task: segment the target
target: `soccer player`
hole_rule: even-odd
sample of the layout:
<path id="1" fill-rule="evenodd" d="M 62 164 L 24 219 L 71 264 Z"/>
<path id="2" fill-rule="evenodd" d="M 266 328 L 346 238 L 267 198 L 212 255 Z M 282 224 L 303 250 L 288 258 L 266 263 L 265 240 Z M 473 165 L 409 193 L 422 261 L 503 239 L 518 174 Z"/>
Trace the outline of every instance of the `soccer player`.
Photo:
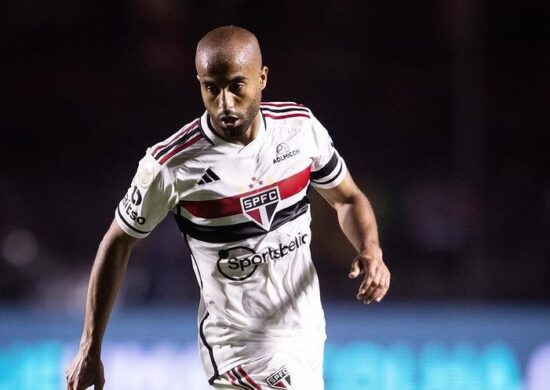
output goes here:
<path id="1" fill-rule="evenodd" d="M 317 276 L 310 254 L 311 235 L 308 187 L 312 186 L 335 208 L 342 230 L 357 251 L 348 277 L 353 278 L 363 275 L 356 298 L 366 303 L 379 302 L 389 289 L 390 274 L 382 258 L 374 213 L 368 200 L 355 184 L 342 158 L 335 148 L 327 131 L 308 108 L 292 102 L 261 103 L 261 94 L 267 83 L 268 68 L 263 65 L 258 41 L 251 32 L 237 26 L 224 26 L 210 31 L 198 43 L 195 61 L 205 112 L 166 140 L 151 147 L 140 162 L 130 188 L 116 209 L 114 221 L 101 242 L 93 266 L 88 290 L 84 328 L 79 350 L 67 372 L 68 390 L 81 390 L 93 385 L 98 389 L 103 389 L 104 378 L 101 360 L 101 343 L 111 310 L 122 281 L 133 246 L 147 235 L 168 213 L 172 213 L 191 251 L 191 258 L 201 294 L 198 323 L 201 360 L 210 383 L 215 389 L 306 389 L 319 390 L 323 388 L 322 366 L 325 326 Z"/>

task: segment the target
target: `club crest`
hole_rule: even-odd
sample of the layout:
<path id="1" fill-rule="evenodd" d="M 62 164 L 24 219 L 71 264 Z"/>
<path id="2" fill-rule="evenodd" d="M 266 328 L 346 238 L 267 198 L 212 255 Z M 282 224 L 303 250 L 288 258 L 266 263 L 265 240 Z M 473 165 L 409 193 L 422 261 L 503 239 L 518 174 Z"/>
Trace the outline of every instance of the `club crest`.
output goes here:
<path id="1" fill-rule="evenodd" d="M 291 385 L 291 379 L 290 374 L 286 367 L 287 366 L 283 366 L 270 376 L 266 378 L 266 381 L 271 388 L 278 389 L 289 389 Z"/>
<path id="2" fill-rule="evenodd" d="M 278 187 L 274 187 L 254 194 L 243 197 L 240 199 L 242 211 L 247 217 L 249 219 L 267 231 L 269 230 L 278 205 L 280 200 L 280 196 Z"/>

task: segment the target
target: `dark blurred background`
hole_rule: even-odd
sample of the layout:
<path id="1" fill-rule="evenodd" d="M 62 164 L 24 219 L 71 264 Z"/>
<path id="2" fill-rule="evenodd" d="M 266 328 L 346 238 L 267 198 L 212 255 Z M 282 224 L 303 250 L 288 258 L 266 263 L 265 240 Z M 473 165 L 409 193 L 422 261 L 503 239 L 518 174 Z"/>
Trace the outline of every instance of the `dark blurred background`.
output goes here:
<path id="1" fill-rule="evenodd" d="M 8 0 L 0 5 L 3 103 L 0 107 L 2 156 L 0 160 L 0 298 L 6 302 L 82 306 L 90 267 L 98 244 L 147 147 L 163 139 L 203 112 L 194 66 L 194 46 L 203 34 L 215 27 L 229 23 L 246 27 L 259 36 L 265 63 L 271 69 L 264 101 L 291 100 L 306 104 L 327 127 L 357 182 L 370 198 L 377 213 L 383 249 L 394 279 L 388 299 L 527 300 L 545 301 L 550 298 L 550 257 L 549 244 L 550 184 L 548 172 L 550 109 L 550 3 L 543 0 L 518 2 L 492 0 L 390 1 L 206 1 L 22 1 Z M 170 216 L 134 251 L 121 302 L 129 303 L 178 302 L 199 296 L 187 250 Z M 313 251 L 324 299 L 353 299 L 357 284 L 346 279 L 353 251 L 341 233 L 331 209 L 313 192 Z"/>

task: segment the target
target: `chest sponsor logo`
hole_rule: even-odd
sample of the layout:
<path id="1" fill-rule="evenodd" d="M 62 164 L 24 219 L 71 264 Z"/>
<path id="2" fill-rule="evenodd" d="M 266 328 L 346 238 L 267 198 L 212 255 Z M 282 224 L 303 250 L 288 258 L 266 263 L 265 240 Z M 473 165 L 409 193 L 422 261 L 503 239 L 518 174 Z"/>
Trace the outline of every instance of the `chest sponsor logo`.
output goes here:
<path id="1" fill-rule="evenodd" d="M 266 378 L 266 382 L 268 383 L 269 387 L 276 389 L 291 389 L 291 379 L 290 374 L 286 366 L 283 366 L 273 374 Z"/>
<path id="2" fill-rule="evenodd" d="M 287 159 L 295 156 L 299 154 L 300 153 L 300 149 L 292 149 L 285 143 L 281 143 L 277 145 L 276 150 L 276 156 L 273 160 L 273 164 L 276 164 L 281 162 Z"/>
<path id="3" fill-rule="evenodd" d="M 277 207 L 280 201 L 280 195 L 278 187 L 270 189 L 247 196 L 240 199 L 242 211 L 246 217 L 267 231 L 269 230 Z"/>
<path id="4" fill-rule="evenodd" d="M 245 280 L 254 274 L 259 265 L 274 261 L 278 261 L 289 255 L 308 243 L 308 234 L 298 233 L 292 240 L 286 243 L 279 243 L 278 246 L 267 248 L 260 252 L 244 246 L 239 246 L 223 249 L 218 252 L 219 258 L 217 262 L 217 268 L 222 275 L 231 280 L 238 281 Z"/>

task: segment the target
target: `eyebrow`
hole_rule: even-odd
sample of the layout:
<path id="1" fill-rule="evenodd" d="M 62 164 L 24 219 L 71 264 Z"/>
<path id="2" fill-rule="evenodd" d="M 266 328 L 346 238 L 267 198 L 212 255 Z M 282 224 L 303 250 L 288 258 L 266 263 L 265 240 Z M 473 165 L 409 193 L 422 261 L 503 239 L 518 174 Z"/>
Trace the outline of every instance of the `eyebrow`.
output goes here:
<path id="1" fill-rule="evenodd" d="M 246 81 L 248 80 L 248 78 L 244 76 L 237 76 L 233 78 L 229 80 L 228 79 L 228 83 L 234 83 Z M 202 81 L 202 84 L 211 84 L 216 82 L 212 79 L 207 79 Z"/>

